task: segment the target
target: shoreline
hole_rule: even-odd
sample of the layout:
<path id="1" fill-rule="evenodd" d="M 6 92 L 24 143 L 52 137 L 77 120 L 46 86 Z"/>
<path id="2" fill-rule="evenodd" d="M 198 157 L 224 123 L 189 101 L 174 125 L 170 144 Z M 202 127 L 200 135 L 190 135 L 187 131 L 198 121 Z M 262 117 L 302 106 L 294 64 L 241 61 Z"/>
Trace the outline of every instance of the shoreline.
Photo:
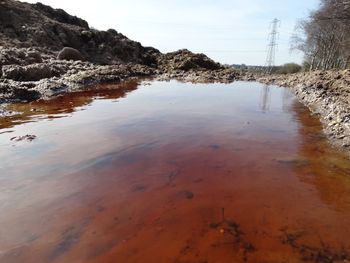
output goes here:
<path id="1" fill-rule="evenodd" d="M 93 85 L 107 83 L 118 83 L 136 78 L 150 77 L 156 80 L 168 80 L 175 79 L 186 82 L 201 83 L 229 83 L 236 80 L 253 81 L 287 87 L 291 89 L 301 103 L 308 107 L 313 114 L 318 114 L 324 128 L 324 132 L 334 145 L 344 149 L 350 150 L 350 70 L 338 71 L 320 71 L 300 73 L 288 75 L 272 75 L 266 76 L 242 72 L 229 66 L 221 65 L 204 54 L 196 54 L 186 49 L 176 51 L 168 53 L 162 53 L 155 48 L 142 46 L 139 42 L 134 41 L 113 29 L 102 31 L 90 27 L 87 21 L 71 15 L 60 9 L 56 9 L 39 3 L 33 4 L 10 0 L 2 0 L 0 4 L 0 10 L 3 11 L 0 20 L 0 116 L 12 115 L 3 108 L 6 103 L 35 101 L 41 99 L 48 100 L 64 94 L 85 90 Z"/>
<path id="2" fill-rule="evenodd" d="M 338 71 L 320 71 L 282 75 L 239 75 L 233 68 L 225 68 L 214 70 L 196 70 L 192 69 L 186 70 L 161 70 L 138 64 L 98 65 L 92 63 L 79 61 L 63 61 L 51 60 L 47 65 L 58 65 L 69 69 L 59 77 L 48 78 L 37 81 L 17 81 L 5 79 L 1 79 L 0 85 L 8 84 L 12 92 L 7 94 L 0 90 L 0 117 L 11 117 L 11 112 L 6 111 L 6 105 L 17 102 L 28 102 L 40 100 L 49 100 L 64 94 L 86 90 L 95 85 L 112 83 L 116 84 L 133 79 L 150 78 L 154 80 L 167 81 L 174 79 L 185 82 L 200 83 L 230 83 L 234 81 L 256 81 L 264 84 L 273 85 L 289 88 L 301 103 L 310 109 L 311 113 L 318 115 L 323 127 L 323 131 L 331 143 L 341 150 L 350 151 L 350 86 L 350 70 Z"/>
<path id="3" fill-rule="evenodd" d="M 316 114 L 320 120 L 323 126 L 323 131 L 331 143 L 338 148 L 347 152 L 350 152 L 350 87 L 346 84 L 350 82 L 350 70 L 338 71 L 318 71 L 285 75 L 253 76 L 248 74 L 239 76 L 233 69 L 207 70 L 185 70 L 162 71 L 158 69 L 153 69 L 144 65 L 126 64 L 102 66 L 86 62 L 74 61 L 67 61 L 62 63 L 71 66 L 72 70 L 58 78 L 56 77 L 45 79 L 35 82 L 35 88 L 27 90 L 29 97 L 23 100 L 19 97 L 0 103 L 0 117 L 7 117 L 11 116 L 11 112 L 6 111 L 5 106 L 14 102 L 29 102 L 41 99 L 48 101 L 61 95 L 90 89 L 94 85 L 111 83 L 115 84 L 134 79 L 137 79 L 146 77 L 154 80 L 167 81 L 174 79 L 186 82 L 199 83 L 230 83 L 234 81 L 256 81 L 264 84 L 281 86 L 290 89 L 297 99 L 310 110 L 312 114 Z M 30 95 L 33 93 L 39 94 L 37 98 Z M 27 96 L 25 90 L 21 95 Z M 32 84 L 33 82 L 26 83 Z"/>
<path id="4" fill-rule="evenodd" d="M 329 70 L 327 71 L 321 71 L 305 72 L 286 75 L 256 76 L 254 79 L 261 83 L 289 88 L 300 102 L 308 108 L 312 113 L 317 115 L 322 124 L 324 133 L 332 144 L 339 149 L 350 152 L 350 70 Z"/>
<path id="5" fill-rule="evenodd" d="M 223 66 L 215 62 L 203 54 L 196 54 L 186 50 L 180 50 L 172 53 L 160 54 L 156 65 L 152 66 L 130 62 L 126 63 L 121 62 L 107 65 L 102 65 L 87 61 L 58 59 L 54 55 L 42 54 L 32 48 L 0 48 L 0 53 L 6 61 L 0 72 L 0 105 L 6 103 L 32 101 L 40 99 L 48 99 L 66 93 L 83 90 L 88 86 L 107 83 L 116 83 L 134 78 L 153 77 L 161 80 L 180 79 L 184 81 L 199 82 L 203 83 L 208 82 L 223 82 L 227 83 L 241 78 L 238 71 L 232 68 Z M 37 60 L 33 61 L 30 55 L 35 53 Z"/>

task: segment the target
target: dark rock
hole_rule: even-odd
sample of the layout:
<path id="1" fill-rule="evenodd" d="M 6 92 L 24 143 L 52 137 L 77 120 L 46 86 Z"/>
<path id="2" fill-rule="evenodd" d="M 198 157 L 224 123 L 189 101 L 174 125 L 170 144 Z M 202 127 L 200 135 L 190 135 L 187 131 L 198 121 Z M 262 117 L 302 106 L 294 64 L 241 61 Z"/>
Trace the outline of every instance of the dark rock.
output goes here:
<path id="1" fill-rule="evenodd" d="M 35 51 L 29 51 L 26 55 L 26 60 L 28 63 L 29 64 L 38 63 L 42 63 L 43 61 L 41 56 L 39 52 Z"/>
<path id="2" fill-rule="evenodd" d="M 129 39 L 115 30 L 101 31 L 89 28 L 88 23 L 82 19 L 70 15 L 61 9 L 54 9 L 50 7 L 39 3 L 35 4 L 30 4 L 18 1 L 8 0 L 4 0 L 0 2 L 0 46 L 13 47 L 40 47 L 40 50 L 58 51 L 65 47 L 71 47 L 79 50 L 85 59 L 92 62 L 102 64 L 113 64 L 117 62 L 130 62 L 144 64 L 151 64 L 155 59 L 153 56 L 161 55 L 159 51 L 151 54 L 148 49 L 144 47 L 139 43 Z"/>
<path id="3" fill-rule="evenodd" d="M 119 33 L 114 29 L 108 29 L 107 32 L 114 35 L 117 35 Z"/>
<path id="4" fill-rule="evenodd" d="M 28 133 L 28 135 L 13 137 L 9 140 L 14 141 L 20 142 L 18 141 L 23 141 L 25 140 L 30 142 L 36 139 L 38 137 L 35 135 L 29 135 Z"/>
<path id="5" fill-rule="evenodd" d="M 18 89 L 13 89 L 12 94 L 12 98 L 16 100 L 25 101 L 32 101 L 36 100 L 40 98 L 40 94 L 38 91 L 34 90 L 30 90 L 22 88 L 16 88 Z"/>
<path id="6" fill-rule="evenodd" d="M 24 60 L 26 56 L 24 51 L 22 49 L 14 48 L 8 48 L 0 47 L 0 66 L 14 64 L 25 64 L 25 60 Z"/>
<path id="7" fill-rule="evenodd" d="M 83 61 L 84 59 L 81 53 L 77 50 L 73 48 L 69 47 L 64 47 L 59 53 L 57 57 L 57 59 L 62 60 L 72 60 L 76 61 L 77 60 L 81 60 Z"/>
<path id="8" fill-rule="evenodd" d="M 47 64 L 41 63 L 36 63 L 38 64 L 34 64 L 26 66 L 11 65 L 3 66 L 2 69 L 2 74 L 4 78 L 11 79 L 18 81 L 37 81 L 42 79 L 47 78 L 58 76 L 60 76 L 63 72 L 63 70 L 59 68 L 51 66 Z"/>
<path id="9" fill-rule="evenodd" d="M 88 29 L 89 27 L 88 23 L 86 21 L 75 16 L 72 16 L 65 12 L 64 10 L 60 9 L 55 9 L 49 6 L 45 5 L 41 3 L 37 3 L 32 6 L 36 9 L 49 18 L 57 20 L 59 22 L 77 26 L 82 27 Z"/>

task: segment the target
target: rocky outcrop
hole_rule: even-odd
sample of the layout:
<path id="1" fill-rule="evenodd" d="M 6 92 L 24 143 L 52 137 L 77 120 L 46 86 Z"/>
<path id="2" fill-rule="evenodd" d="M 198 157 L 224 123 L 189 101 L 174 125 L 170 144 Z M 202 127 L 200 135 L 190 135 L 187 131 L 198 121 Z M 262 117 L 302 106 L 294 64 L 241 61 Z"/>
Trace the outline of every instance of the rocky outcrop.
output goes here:
<path id="1" fill-rule="evenodd" d="M 346 70 L 340 71 L 336 70 L 332 71 L 320 71 L 301 73 L 286 75 L 256 76 L 256 80 L 263 83 L 272 84 L 287 87 L 291 89 L 302 103 L 309 107 L 312 112 L 319 115 L 324 127 L 324 132 L 331 140 L 335 145 L 350 149 L 350 70 Z"/>
<path id="2" fill-rule="evenodd" d="M 7 65 L 2 67 L 2 74 L 3 78 L 10 79 L 18 81 L 37 81 L 46 78 L 56 77 L 61 75 L 64 73 L 64 69 L 56 65 L 49 64 L 43 63 L 32 64 L 27 66 L 11 65 Z"/>
<path id="3" fill-rule="evenodd" d="M 43 60 L 40 52 L 33 48 L 18 48 L 14 47 L 8 48 L 0 47 L 0 70 L 3 65 L 26 65 L 34 63 L 41 63 Z"/>
<path id="4" fill-rule="evenodd" d="M 13 101 L 31 101 L 36 100 L 40 98 L 40 93 L 35 90 L 31 89 L 34 86 L 29 84 L 25 85 L 22 85 L 14 86 L 12 81 L 3 81 L 5 82 L 0 82 L 0 103 L 4 102 Z M 2 109 L 0 109 L 0 113 L 7 112 Z"/>
<path id="5" fill-rule="evenodd" d="M 0 102 L 29 101 L 41 98 L 48 98 L 64 93 L 84 89 L 88 85 L 101 82 L 117 82 L 129 78 L 147 76 L 165 80 L 175 78 L 183 81 L 202 82 L 231 82 L 239 77 L 235 70 L 224 67 L 203 54 L 196 54 L 185 49 L 165 54 L 161 54 L 156 48 L 144 47 L 139 43 L 131 40 L 114 30 L 100 31 L 90 28 L 87 22 L 82 19 L 72 16 L 60 9 L 55 9 L 39 3 L 35 4 L 30 4 L 12 0 L 0 0 Z"/>
<path id="6" fill-rule="evenodd" d="M 45 99 L 49 99 L 53 97 L 64 93 L 77 91 L 90 88 L 89 86 L 100 83 L 116 83 L 127 79 L 145 76 L 153 76 L 157 73 L 155 69 L 142 65 L 129 63 L 125 64 L 107 65 L 103 66 L 81 61 L 52 60 L 43 64 L 36 64 L 25 66 L 5 66 L 5 78 L 0 79 L 0 103 L 23 101 L 29 101 L 36 100 L 40 98 Z M 25 75 L 28 80 L 18 80 L 18 78 L 24 78 Z M 42 67 L 47 70 L 38 70 Z M 42 74 L 49 74 L 45 76 Z"/>
<path id="7" fill-rule="evenodd" d="M 116 63 L 113 65 L 99 65 L 95 63 L 84 61 L 64 60 L 56 59 L 55 52 L 40 53 L 37 48 L 8 48 L 0 47 L 0 61 L 1 71 L 0 86 L 3 87 L 0 91 L 0 102 L 9 102 L 21 100 L 26 101 L 34 100 L 40 98 L 49 98 L 64 93 L 84 89 L 86 85 L 97 83 L 116 82 L 130 78 L 148 76 L 163 80 L 176 79 L 184 81 L 199 82 L 231 82 L 239 77 L 236 71 L 232 69 L 223 67 L 202 54 L 194 54 L 189 51 L 182 51 L 161 55 L 169 60 L 162 60 L 160 65 L 156 62 L 156 66 L 150 67 L 145 65 L 132 63 Z M 181 65 L 190 65 L 183 68 Z"/>
<path id="8" fill-rule="evenodd" d="M 161 53 L 156 49 L 144 47 L 139 43 L 131 40 L 114 30 L 101 31 L 90 28 L 87 22 L 79 18 L 70 15 L 61 9 L 54 9 L 50 7 L 39 3 L 35 4 L 30 4 L 12 0 L 0 0 L 0 46 L 7 47 L 18 47 L 23 48 L 38 47 L 43 54 L 52 51 L 57 52 L 66 47 L 71 47 L 76 49 L 82 53 L 83 57 L 92 62 L 102 64 L 113 64 L 123 62 L 130 62 L 148 65 L 152 65 L 156 60 L 155 56 Z"/>

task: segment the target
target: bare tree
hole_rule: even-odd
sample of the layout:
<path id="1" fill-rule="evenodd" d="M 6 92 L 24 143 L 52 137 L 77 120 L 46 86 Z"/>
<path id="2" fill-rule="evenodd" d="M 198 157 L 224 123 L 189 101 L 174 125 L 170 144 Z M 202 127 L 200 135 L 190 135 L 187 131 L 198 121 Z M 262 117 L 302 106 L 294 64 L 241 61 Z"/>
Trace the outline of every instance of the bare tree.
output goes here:
<path id="1" fill-rule="evenodd" d="M 319 69 L 344 68 L 350 68 L 350 0 L 322 0 L 319 9 L 311 13 L 308 19 L 299 22 L 296 29 L 297 33 L 292 39 L 292 48 L 298 49 L 305 53 L 305 62 L 309 67 L 310 70 Z"/>

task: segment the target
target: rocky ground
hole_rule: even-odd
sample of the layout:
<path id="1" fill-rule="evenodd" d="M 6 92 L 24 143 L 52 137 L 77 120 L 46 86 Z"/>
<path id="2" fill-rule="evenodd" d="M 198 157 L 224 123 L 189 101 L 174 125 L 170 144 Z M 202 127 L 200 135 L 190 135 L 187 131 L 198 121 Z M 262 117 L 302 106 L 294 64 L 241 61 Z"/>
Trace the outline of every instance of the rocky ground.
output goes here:
<path id="1" fill-rule="evenodd" d="M 33 48 L 8 48 L 0 47 L 0 65 L 2 65 L 0 84 L 0 103 L 5 103 L 19 101 L 31 101 L 41 98 L 48 99 L 63 93 L 81 90 L 97 83 L 102 83 L 117 82 L 131 78 L 147 76 L 162 80 L 177 79 L 185 81 L 202 82 L 230 82 L 238 79 L 239 75 L 235 70 L 221 66 L 202 54 L 194 54 L 187 50 L 181 50 L 171 53 L 171 59 L 168 54 L 157 54 L 157 67 L 129 62 L 120 62 L 110 65 L 102 65 L 87 61 L 59 59 L 58 56 L 43 53 Z"/>
<path id="2" fill-rule="evenodd" d="M 287 75 L 255 76 L 255 77 L 247 75 L 245 78 L 249 80 L 255 80 L 263 83 L 276 85 L 280 86 L 289 87 L 301 102 L 305 105 L 309 107 L 312 112 L 318 115 L 323 124 L 325 133 L 335 145 L 346 149 L 350 150 L 350 70 L 344 70 L 342 71 L 334 70 L 332 71 L 319 71 L 299 73 Z"/>
<path id="3" fill-rule="evenodd" d="M 12 0 L 0 0 L 0 104 L 17 101 L 30 101 L 42 98 L 46 99 L 67 92 L 77 91 L 99 82 L 118 82 L 129 78 L 149 76 L 165 79 L 177 78 L 186 81 L 206 82 L 220 81 L 225 82 L 232 81 L 239 76 L 235 70 L 226 68 L 212 60 L 203 54 L 195 54 L 185 49 L 167 54 L 163 54 L 153 47 L 144 47 L 139 43 L 131 40 L 115 30 L 100 31 L 89 27 L 88 23 L 82 19 L 67 14 L 64 10 L 52 8 L 39 3 L 35 4 L 30 4 Z"/>
<path id="4" fill-rule="evenodd" d="M 257 76 L 250 74 L 241 74 L 237 71 L 219 64 L 202 54 L 195 54 L 185 49 L 165 54 L 152 47 L 144 47 L 139 43 L 131 40 L 115 30 L 100 31 L 89 27 L 88 23 L 82 19 L 67 14 L 64 10 L 52 8 L 39 3 L 35 4 L 30 4 L 12 0 L 0 0 L 0 116 L 11 114 L 3 108 L 6 103 L 21 101 L 31 101 L 39 99 L 49 99 L 64 93 L 82 90 L 96 83 L 104 83 L 117 82 L 132 78 L 145 77 L 151 77 L 160 80 L 178 79 L 182 81 L 199 82 L 231 82 L 238 79 L 242 80 L 255 81 L 289 87 L 293 90 L 297 97 L 314 112 L 319 114 L 325 128 L 325 132 L 335 144 L 350 149 L 350 70 L 340 72 L 336 71 L 301 73 L 292 75 L 264 76 Z"/>

